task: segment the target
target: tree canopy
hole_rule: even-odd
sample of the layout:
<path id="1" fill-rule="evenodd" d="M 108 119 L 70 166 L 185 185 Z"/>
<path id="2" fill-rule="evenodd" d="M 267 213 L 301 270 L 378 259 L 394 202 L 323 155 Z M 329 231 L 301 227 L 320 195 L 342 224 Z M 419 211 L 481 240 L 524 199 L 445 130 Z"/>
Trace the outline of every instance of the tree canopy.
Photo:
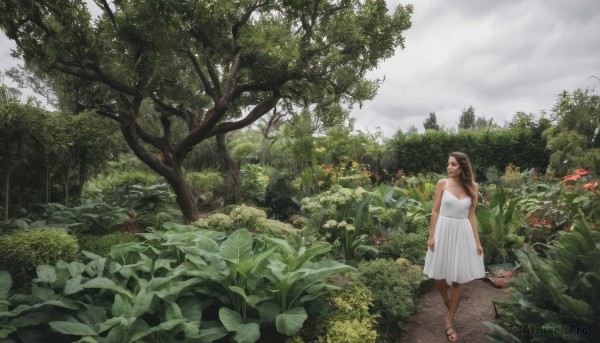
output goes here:
<path id="1" fill-rule="evenodd" d="M 10 39 L 18 43 L 14 54 L 47 76 L 81 108 L 88 108 L 118 122 L 125 140 L 136 155 L 172 185 L 186 221 L 196 220 L 197 212 L 192 195 L 184 180 L 181 164 L 190 150 L 204 139 L 249 126 L 280 103 L 290 109 L 295 107 L 310 108 L 315 114 L 327 114 L 331 109 L 373 98 L 379 82 L 365 79 L 366 72 L 376 67 L 380 61 L 393 55 L 396 48 L 405 46 L 402 32 L 411 26 L 412 5 L 399 5 L 390 13 L 384 0 L 297 1 L 293 0 L 236 0 L 194 1 L 164 0 L 155 1 L 123 0 L 118 1 L 94 0 L 101 13 L 93 16 L 83 0 L 3 0 L 0 4 L 0 25 Z M 149 101 L 155 111 L 153 119 L 161 124 L 162 132 L 154 135 L 140 123 L 142 105 Z M 182 121 L 187 127 L 187 134 L 177 140 L 172 133 L 173 121 Z"/>

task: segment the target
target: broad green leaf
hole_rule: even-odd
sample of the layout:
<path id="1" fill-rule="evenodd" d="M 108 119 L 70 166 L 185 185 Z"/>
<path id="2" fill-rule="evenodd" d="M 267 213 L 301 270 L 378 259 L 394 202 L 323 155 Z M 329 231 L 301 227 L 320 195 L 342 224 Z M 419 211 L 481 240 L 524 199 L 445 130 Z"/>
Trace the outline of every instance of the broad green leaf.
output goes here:
<path id="1" fill-rule="evenodd" d="M 67 320 L 73 317 L 57 312 L 51 311 L 47 312 L 37 311 L 33 311 L 28 313 L 24 314 L 12 319 L 9 323 L 10 326 L 17 328 L 21 328 L 25 327 L 38 325 L 47 323 L 51 321 L 62 320 Z"/>
<path id="2" fill-rule="evenodd" d="M 68 280 L 67 281 L 63 290 L 64 295 L 68 295 L 76 293 L 84 289 L 81 285 L 82 278 L 81 274 L 73 278 Z"/>
<path id="3" fill-rule="evenodd" d="M 6 299 L 8 296 L 9 291 L 12 286 L 12 279 L 8 271 L 3 270 L 1 271 L 0 272 L 0 300 Z"/>
<path id="4" fill-rule="evenodd" d="M 240 314 L 235 311 L 225 307 L 221 307 L 219 311 L 219 318 L 225 328 L 229 331 L 236 331 L 237 326 L 244 324 Z"/>
<path id="5" fill-rule="evenodd" d="M 127 319 L 123 317 L 113 317 L 103 322 L 98 325 L 98 333 L 101 333 L 112 328 L 116 325 L 124 325 L 127 323 Z"/>
<path id="6" fill-rule="evenodd" d="M 52 329 L 60 333 L 69 335 L 84 336 L 93 336 L 97 335 L 95 331 L 87 325 L 82 323 L 63 321 L 53 321 L 48 323 Z"/>
<path id="7" fill-rule="evenodd" d="M 234 336 L 234 340 L 239 343 L 251 343 L 255 342 L 260 338 L 260 334 L 259 325 L 256 323 L 244 323 L 239 313 L 225 307 L 221 307 L 219 311 L 219 317 L 224 326 L 228 331 L 237 333 Z"/>
<path id="8" fill-rule="evenodd" d="M 193 296 L 189 297 L 183 297 L 178 299 L 178 304 L 181 310 L 182 316 L 197 327 L 200 327 L 202 320 L 202 304 L 200 300 L 197 296 Z"/>
<path id="9" fill-rule="evenodd" d="M 127 296 L 131 299 L 133 297 L 131 293 L 125 289 L 117 285 L 111 280 L 103 277 L 92 279 L 87 282 L 82 286 L 85 288 L 95 288 L 112 290 L 119 293 Z"/>
<path id="10" fill-rule="evenodd" d="M 170 301 L 165 301 L 166 308 L 165 311 L 165 317 L 167 321 L 172 320 L 184 319 L 183 318 L 182 312 L 178 304 Z"/>
<path id="11" fill-rule="evenodd" d="M 9 335 L 18 330 L 14 327 L 0 325 L 0 339 L 4 339 L 8 338 Z M 11 343 L 15 341 L 11 340 L 10 341 L 6 341 L 7 343 L 9 342 Z"/>
<path id="12" fill-rule="evenodd" d="M 291 336 L 297 333 L 302 327 L 304 322 L 308 317 L 306 312 L 303 307 L 296 307 L 288 310 L 278 315 L 275 320 L 276 324 L 276 328 L 278 332 L 288 336 Z"/>
<path id="13" fill-rule="evenodd" d="M 129 317 L 131 312 L 132 306 L 125 300 L 123 298 L 120 294 L 115 294 L 114 301 L 111 308 L 111 312 L 113 317 L 123 316 L 124 317 Z"/>
<path id="14" fill-rule="evenodd" d="M 157 259 L 154 264 L 154 271 L 158 270 L 162 268 L 166 269 L 167 270 L 172 270 L 171 263 L 175 263 L 177 261 L 174 259 Z"/>
<path id="15" fill-rule="evenodd" d="M 72 343 L 98 343 L 98 341 L 92 337 L 90 336 L 85 336 L 74 342 Z"/>
<path id="16" fill-rule="evenodd" d="M 211 343 L 220 339 L 226 336 L 229 332 L 223 327 L 212 327 L 206 328 L 201 329 L 198 335 L 194 337 L 189 337 L 192 338 L 197 339 L 199 343 Z"/>
<path id="17" fill-rule="evenodd" d="M 248 296 L 243 288 L 236 286 L 229 286 L 229 290 L 242 296 L 245 302 L 249 305 L 256 308 L 256 304 L 267 299 L 261 298 L 255 295 L 252 295 Z"/>
<path id="18" fill-rule="evenodd" d="M 246 324 L 239 325 L 235 331 L 236 333 L 233 338 L 237 343 L 252 343 L 257 342 L 260 338 L 260 331 L 258 323 L 246 323 Z"/>
<path id="19" fill-rule="evenodd" d="M 43 287 L 40 286 L 34 283 L 33 282 L 32 287 L 31 294 L 35 297 L 43 301 L 53 300 L 58 299 L 58 295 L 51 289 Z"/>
<path id="20" fill-rule="evenodd" d="M 231 262 L 237 264 L 252 258 L 252 238 L 248 230 L 242 229 L 234 232 L 222 243 L 220 248 L 219 253 L 222 257 Z"/>
<path id="21" fill-rule="evenodd" d="M 35 282 L 53 283 L 57 280 L 55 267 L 48 265 L 41 265 L 36 268 L 37 274 L 38 277 L 33 280 Z"/>
<path id="22" fill-rule="evenodd" d="M 131 325 L 129 332 L 130 332 L 129 339 L 129 343 L 139 342 L 141 338 L 145 337 L 146 336 L 151 333 L 151 329 L 149 325 L 143 320 L 139 318 Z"/>
<path id="23" fill-rule="evenodd" d="M 152 302 L 154 298 L 154 292 L 147 293 L 141 290 L 136 296 L 133 301 L 133 307 L 130 314 L 134 317 L 139 317 L 150 309 Z"/>
<path id="24" fill-rule="evenodd" d="M 261 320 L 261 322 L 267 324 L 271 324 L 275 322 L 275 318 L 281 313 L 281 308 L 278 304 L 271 302 L 263 302 L 257 306 Z"/>

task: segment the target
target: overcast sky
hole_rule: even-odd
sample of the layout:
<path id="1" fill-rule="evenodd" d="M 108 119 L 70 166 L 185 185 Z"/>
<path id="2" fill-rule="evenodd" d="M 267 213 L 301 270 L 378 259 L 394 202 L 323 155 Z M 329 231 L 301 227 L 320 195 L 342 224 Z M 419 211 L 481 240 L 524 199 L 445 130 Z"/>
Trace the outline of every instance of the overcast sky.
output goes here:
<path id="1" fill-rule="evenodd" d="M 380 68 L 371 73 L 371 77 L 386 77 L 375 99 L 352 111 L 357 120 L 356 128 L 361 130 L 381 128 L 386 136 L 391 136 L 400 129 L 406 132 L 412 124 L 422 131 L 424 120 L 434 111 L 441 126 L 456 127 L 462 111 L 472 105 L 477 116 L 485 116 L 502 125 L 518 111 L 539 115 L 541 111 L 550 111 L 559 93 L 595 87 L 596 94 L 600 92 L 600 81 L 589 76 L 600 77 L 600 0 L 415 0 L 411 2 L 391 0 L 387 2 L 391 9 L 398 4 L 414 3 L 413 26 L 405 33 L 405 50 L 398 49 L 395 56 L 381 63 Z M 0 33 L 0 72 L 18 63 L 9 56 L 13 43 Z"/>
<path id="2" fill-rule="evenodd" d="M 590 76 L 600 77 L 600 0 L 415 0 L 412 27 L 405 32 L 405 50 L 398 49 L 394 57 L 384 61 L 372 75 L 385 78 L 376 98 L 353 112 L 357 120 L 357 129 L 380 127 L 388 137 L 400 129 L 406 132 L 412 124 L 422 132 L 424 122 L 430 112 L 435 112 L 439 124 L 448 127 L 457 127 L 458 119 L 462 111 L 472 105 L 477 116 L 493 118 L 495 123 L 503 124 L 519 111 L 539 115 L 542 110 L 549 112 L 556 101 L 557 95 L 564 90 L 571 91 L 596 87 L 595 94 L 600 93 L 600 82 Z M 388 2 L 391 7 L 408 2 L 393 0 Z"/>

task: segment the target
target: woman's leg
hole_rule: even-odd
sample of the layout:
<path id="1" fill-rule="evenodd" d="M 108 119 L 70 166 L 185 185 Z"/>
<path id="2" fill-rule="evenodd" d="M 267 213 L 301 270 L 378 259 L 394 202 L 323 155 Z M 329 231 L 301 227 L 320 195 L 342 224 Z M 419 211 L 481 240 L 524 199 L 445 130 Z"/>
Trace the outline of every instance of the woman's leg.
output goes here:
<path id="1" fill-rule="evenodd" d="M 450 341 L 457 341 L 457 335 L 453 328 L 453 324 L 454 318 L 456 313 L 464 290 L 465 285 L 458 283 L 452 283 L 452 290 L 450 300 L 450 304 L 448 314 L 448 318 L 447 316 L 445 324 L 446 332 L 445 330 L 447 336 Z"/>
<path id="2" fill-rule="evenodd" d="M 444 302 L 445 306 L 449 309 L 450 303 L 450 298 L 448 292 L 448 285 L 445 279 L 435 279 L 434 281 L 437 289 L 441 296 Z"/>

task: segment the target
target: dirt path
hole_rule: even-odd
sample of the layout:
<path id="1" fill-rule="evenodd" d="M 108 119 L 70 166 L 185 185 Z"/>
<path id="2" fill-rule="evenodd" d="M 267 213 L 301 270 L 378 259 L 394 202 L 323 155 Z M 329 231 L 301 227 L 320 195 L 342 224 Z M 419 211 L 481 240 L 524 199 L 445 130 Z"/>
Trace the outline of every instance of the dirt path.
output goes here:
<path id="1" fill-rule="evenodd" d="M 458 334 L 458 342 L 465 343 L 481 343 L 488 342 L 485 334 L 488 330 L 482 323 L 486 321 L 495 322 L 494 317 L 495 315 L 492 300 L 508 299 L 508 294 L 505 290 L 496 287 L 486 279 L 472 281 L 467 284 L 455 319 L 454 327 Z M 444 322 L 447 311 L 433 283 L 430 279 L 426 284 L 422 285 L 422 293 L 417 300 L 419 312 L 411 318 L 398 339 L 397 343 L 423 343 L 448 342 L 444 332 Z"/>

